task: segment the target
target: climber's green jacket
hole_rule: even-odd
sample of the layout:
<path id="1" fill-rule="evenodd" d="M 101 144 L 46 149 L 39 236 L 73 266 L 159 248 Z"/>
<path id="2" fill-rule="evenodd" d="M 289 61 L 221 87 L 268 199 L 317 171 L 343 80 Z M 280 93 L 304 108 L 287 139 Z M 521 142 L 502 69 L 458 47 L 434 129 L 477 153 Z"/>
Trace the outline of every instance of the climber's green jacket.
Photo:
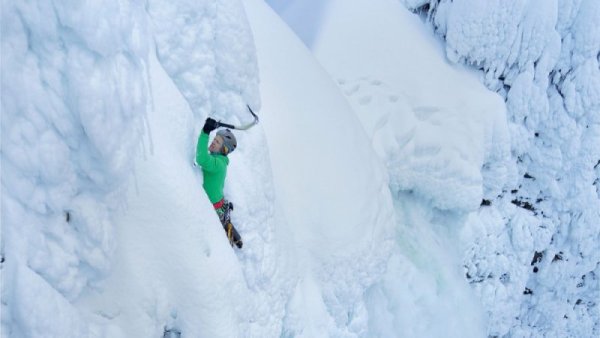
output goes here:
<path id="1" fill-rule="evenodd" d="M 202 131 L 199 136 L 197 144 L 196 155 L 196 162 L 202 169 L 204 181 L 203 187 L 207 194 L 211 203 L 219 202 L 224 197 L 223 190 L 229 160 L 226 155 L 218 154 L 213 154 L 209 153 L 208 148 L 209 135 Z"/>

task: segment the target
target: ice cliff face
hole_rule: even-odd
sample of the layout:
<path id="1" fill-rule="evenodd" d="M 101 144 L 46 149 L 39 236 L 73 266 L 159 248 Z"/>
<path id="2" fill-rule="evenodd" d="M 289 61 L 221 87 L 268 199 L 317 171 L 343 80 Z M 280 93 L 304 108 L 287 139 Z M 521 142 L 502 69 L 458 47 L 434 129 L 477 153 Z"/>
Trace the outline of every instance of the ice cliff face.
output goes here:
<path id="1" fill-rule="evenodd" d="M 143 2 L 106 3 L 98 7 L 90 3 L 41 1 L 37 2 L 2 2 L 2 253 L 5 260 L 3 273 L 10 277 L 3 281 L 2 327 L 16 336 L 60 335 L 66 326 L 85 337 L 87 329 L 77 321 L 77 315 L 55 318 L 73 324 L 61 326 L 34 316 L 46 311 L 33 311 L 40 306 L 37 297 L 47 299 L 42 305 L 50 313 L 63 307 L 64 299 L 75 299 L 89 282 L 106 273 L 110 267 L 109 258 L 114 246 L 110 213 L 118 208 L 122 196 L 120 191 L 132 168 L 131 157 L 138 151 L 143 130 L 147 96 L 145 72 L 148 26 Z M 16 303 L 6 299 L 20 299 Z"/>
<path id="2" fill-rule="evenodd" d="M 447 1 L 443 0 L 421 1 L 403 0 L 407 7 L 423 16 L 446 41 L 446 55 L 452 62 L 469 64 L 482 71 L 484 84 L 506 98 L 512 143 L 512 156 L 519 172 L 511 188 L 498 194 L 488 191 L 478 215 L 470 220 L 479 226 L 479 232 L 467 235 L 472 244 L 464 259 L 468 280 L 479 293 L 491 317 L 490 336 L 542 334 L 584 337 L 596 336 L 600 329 L 598 304 L 600 264 L 600 137 L 600 30 L 597 23 L 600 18 L 600 3 L 592 0 L 568 1 Z"/>

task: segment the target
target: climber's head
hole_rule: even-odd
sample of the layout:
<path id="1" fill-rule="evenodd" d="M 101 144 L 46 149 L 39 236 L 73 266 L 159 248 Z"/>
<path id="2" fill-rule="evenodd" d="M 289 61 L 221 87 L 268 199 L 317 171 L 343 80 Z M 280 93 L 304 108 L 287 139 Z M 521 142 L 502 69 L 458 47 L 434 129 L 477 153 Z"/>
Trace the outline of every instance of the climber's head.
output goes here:
<path id="1" fill-rule="evenodd" d="M 218 131 L 213 141 L 209 147 L 209 151 L 212 153 L 219 153 L 224 155 L 228 155 L 230 153 L 234 151 L 237 146 L 237 142 L 235 137 L 232 132 L 228 129 L 223 129 Z"/>

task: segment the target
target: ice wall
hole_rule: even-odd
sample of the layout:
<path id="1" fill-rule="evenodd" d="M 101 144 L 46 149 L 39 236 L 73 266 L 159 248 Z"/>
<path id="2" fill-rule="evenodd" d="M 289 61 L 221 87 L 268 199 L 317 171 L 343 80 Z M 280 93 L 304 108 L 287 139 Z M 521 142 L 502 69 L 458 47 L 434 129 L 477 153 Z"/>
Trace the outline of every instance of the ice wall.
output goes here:
<path id="1" fill-rule="evenodd" d="M 465 239 L 473 243 L 465 258 L 469 279 L 487 305 L 492 322 L 489 331 L 490 336 L 540 334 L 587 337 L 597 335 L 600 328 L 598 309 L 600 261 L 600 231 L 597 225 L 600 220 L 600 123 L 600 29 L 597 24 L 600 17 L 600 3 L 592 0 L 566 1 L 453 1 L 401 1 L 409 8 L 421 14 L 446 41 L 446 53 L 449 60 L 456 63 L 465 63 L 481 70 L 485 84 L 505 97 L 511 132 L 513 161 L 517 164 L 520 178 L 513 187 L 499 194 L 486 196 L 490 206 L 482 208 L 473 221 L 480 229 Z M 480 264 L 491 259 L 493 264 Z"/>
<path id="2" fill-rule="evenodd" d="M 131 158 L 138 150 L 144 127 L 147 93 L 145 74 L 146 56 L 148 52 L 148 25 L 142 1 L 105 3 L 32 1 L 28 2 L 2 1 L 2 177 L 2 334 L 10 336 L 89 336 L 93 330 L 70 304 L 87 287 L 109 271 L 114 242 L 111 213 L 117 210 L 122 199 L 122 189 L 132 170 Z"/>

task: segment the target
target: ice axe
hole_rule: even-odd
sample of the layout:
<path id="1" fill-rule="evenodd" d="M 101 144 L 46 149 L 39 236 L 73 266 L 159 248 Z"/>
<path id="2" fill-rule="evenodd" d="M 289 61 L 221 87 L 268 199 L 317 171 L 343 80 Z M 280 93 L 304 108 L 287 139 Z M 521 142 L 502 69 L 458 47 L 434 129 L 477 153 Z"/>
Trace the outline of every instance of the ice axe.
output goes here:
<path id="1" fill-rule="evenodd" d="M 252 122 L 243 125 L 237 126 L 232 124 L 224 123 L 220 121 L 217 121 L 217 127 L 223 127 L 231 129 L 240 130 L 247 130 L 254 126 L 254 125 L 258 124 L 259 120 L 257 115 L 252 110 L 248 104 L 247 106 L 248 110 L 252 115 L 254 119 Z"/>

